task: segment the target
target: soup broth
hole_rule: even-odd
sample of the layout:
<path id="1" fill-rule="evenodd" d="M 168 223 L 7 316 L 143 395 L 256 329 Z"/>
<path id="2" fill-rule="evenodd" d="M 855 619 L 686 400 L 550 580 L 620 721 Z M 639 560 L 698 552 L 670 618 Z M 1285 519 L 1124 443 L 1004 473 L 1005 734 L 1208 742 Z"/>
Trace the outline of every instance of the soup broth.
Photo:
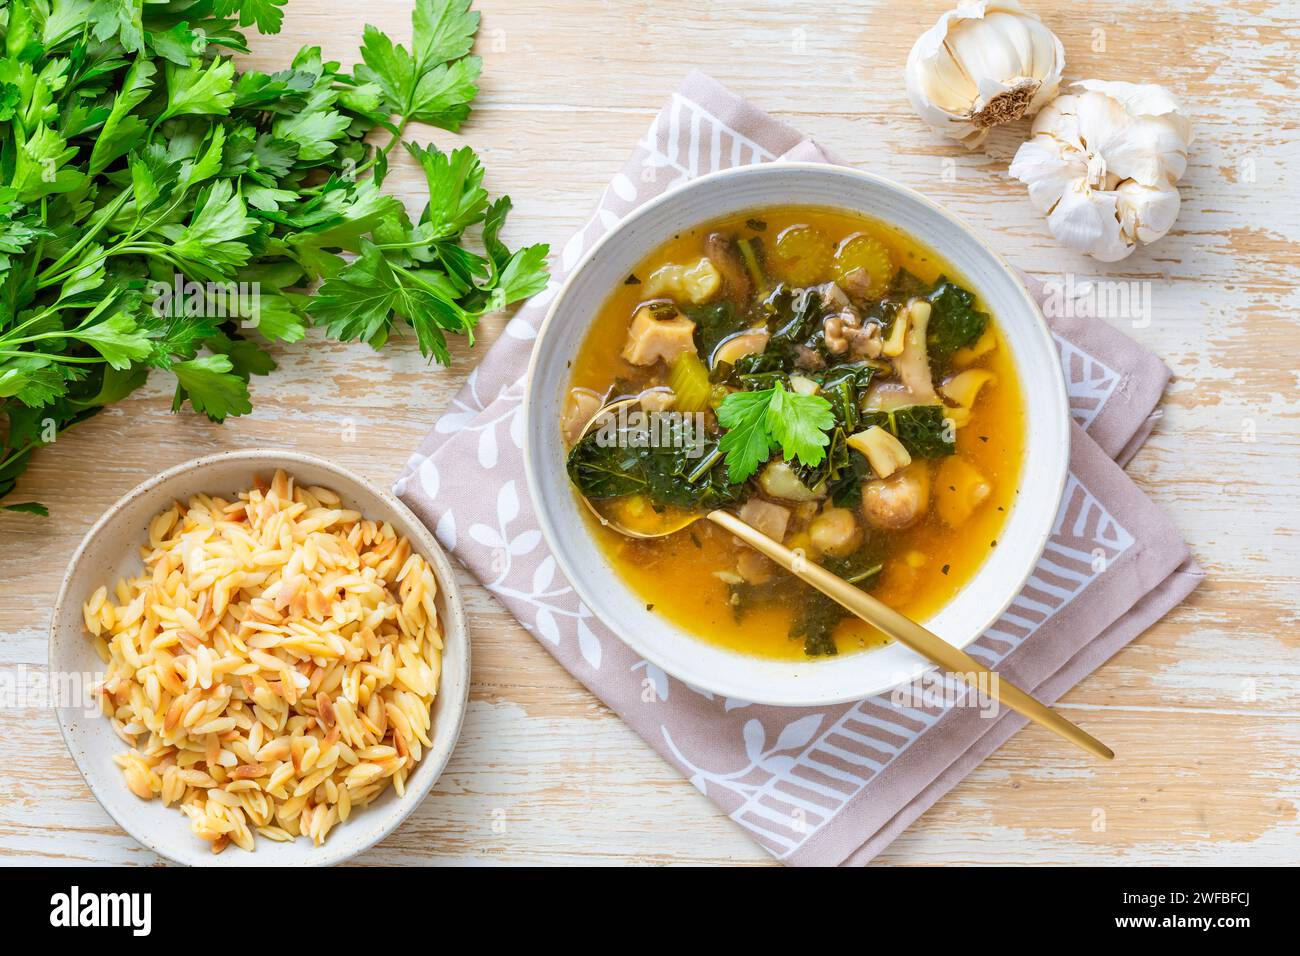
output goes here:
<path id="1" fill-rule="evenodd" d="M 1023 400 L 1010 353 L 996 324 L 946 263 L 892 226 L 820 207 L 773 207 L 715 221 L 674 236 L 637 266 L 599 311 L 575 361 L 563 428 L 575 484 L 606 514 L 624 523 L 641 514 L 652 522 L 721 504 L 918 621 L 930 617 L 968 582 L 994 547 L 1017 491 L 1025 430 Z M 662 538 L 630 539 L 591 517 L 591 531 L 621 576 L 652 610 L 710 643 L 767 658 L 796 660 L 880 646 L 885 637 L 706 520 Z M 724 420 L 777 392 L 778 412 L 797 394 L 800 414 L 833 414 L 820 461 L 813 465 L 776 441 L 753 473 L 736 480 L 737 452 L 726 450 Z M 667 411 L 700 423 L 698 458 L 611 453 L 584 427 L 603 403 L 635 395 L 649 418 Z"/>

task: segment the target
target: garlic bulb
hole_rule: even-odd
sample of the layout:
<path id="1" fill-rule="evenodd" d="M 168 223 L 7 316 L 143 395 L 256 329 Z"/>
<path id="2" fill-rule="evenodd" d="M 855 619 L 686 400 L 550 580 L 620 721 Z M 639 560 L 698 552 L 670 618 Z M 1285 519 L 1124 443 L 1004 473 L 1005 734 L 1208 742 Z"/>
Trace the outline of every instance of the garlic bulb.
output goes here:
<path id="1" fill-rule="evenodd" d="M 1016 0 L 962 0 L 957 9 L 944 14 L 935 25 L 917 40 L 909 56 L 905 73 L 907 93 L 915 110 L 930 126 L 973 149 L 985 140 L 989 128 L 1033 115 L 1057 93 L 1065 60 L 1064 48 L 1059 39 L 1034 15 L 1024 10 Z"/>
<path id="2" fill-rule="evenodd" d="M 1151 243 L 1168 233 L 1179 213 L 1180 197 L 1174 185 L 1184 173 L 1193 136 L 1190 122 L 1176 99 L 1160 86 L 1090 80 L 1073 84 L 1083 92 L 1064 94 L 1045 107 L 1034 122 L 1031 138 L 1019 148 L 1009 173 L 1028 185 L 1031 202 L 1048 217 L 1049 230 L 1062 243 L 1108 263 L 1125 258 L 1141 243 Z"/>

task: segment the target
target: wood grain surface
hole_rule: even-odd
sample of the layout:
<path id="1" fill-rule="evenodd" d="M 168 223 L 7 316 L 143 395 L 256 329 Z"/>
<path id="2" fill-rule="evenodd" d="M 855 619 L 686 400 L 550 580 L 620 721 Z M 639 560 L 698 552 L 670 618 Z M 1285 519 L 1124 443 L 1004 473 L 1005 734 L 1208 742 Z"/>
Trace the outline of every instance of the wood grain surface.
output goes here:
<path id="1" fill-rule="evenodd" d="M 511 242 L 549 241 L 557 248 L 583 219 L 666 97 L 690 68 L 698 66 L 855 163 L 914 187 L 958 212 L 1015 264 L 1041 277 L 1070 273 L 1150 282 L 1152 318 L 1123 326 L 1175 369 L 1162 421 L 1128 472 L 1180 527 L 1210 576 L 1191 598 L 1066 697 L 1061 708 L 1119 752 L 1113 765 L 1097 765 L 1035 728 L 1024 730 L 936 805 L 878 859 L 887 863 L 1285 863 L 1300 860 L 1300 645 L 1296 592 L 1300 569 L 1299 379 L 1300 141 L 1295 104 L 1300 25 L 1296 2 L 1029 2 L 1065 42 L 1067 77 L 1162 82 L 1186 100 L 1199 135 L 1182 186 L 1183 214 L 1166 240 L 1109 267 L 1059 249 L 1005 167 L 1026 128 L 998 131 L 985 151 L 970 153 L 935 136 L 912 115 L 900 78 L 909 45 L 948 5 L 942 0 L 638 2 L 481 0 L 484 87 L 463 136 L 484 156 L 490 189 L 514 197 Z M 567 674 L 478 586 L 462 574 L 476 644 L 471 704 L 460 746 L 434 792 L 394 835 L 359 860 L 363 863 L 762 863 L 769 857 Z M 191 414 L 173 416 L 161 384 L 146 388 L 37 453 L 13 500 L 43 500 L 50 518 L 0 513 L 0 667 L 12 676 L 44 667 L 49 612 L 63 568 L 87 527 L 122 493 L 157 471 L 207 451 L 256 446 L 298 448 L 330 457 L 387 484 L 504 323 L 492 317 L 473 353 L 458 345 L 452 368 L 427 367 L 410 341 L 383 350 L 308 340 L 276 351 L 280 370 L 254 383 L 254 414 L 219 426 Z M 158 863 L 99 808 L 67 754 L 50 709 L 0 709 L 0 863 Z M 290 0 L 282 35 L 253 39 L 257 67 L 282 66 L 300 44 L 321 44 L 327 57 L 353 63 L 365 21 L 406 38 L 410 4 L 401 0 Z M 414 209 L 423 199 L 409 165 L 391 181 Z M 426 128 L 415 133 L 446 147 L 460 138 Z"/>

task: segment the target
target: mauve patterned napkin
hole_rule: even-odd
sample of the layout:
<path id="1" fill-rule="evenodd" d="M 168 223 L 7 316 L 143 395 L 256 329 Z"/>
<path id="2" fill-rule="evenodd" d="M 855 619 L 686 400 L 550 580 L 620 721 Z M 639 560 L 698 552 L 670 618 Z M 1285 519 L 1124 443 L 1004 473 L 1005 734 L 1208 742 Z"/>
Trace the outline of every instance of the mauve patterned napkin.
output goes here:
<path id="1" fill-rule="evenodd" d="M 559 282 L 597 238 L 640 203 L 704 172 L 735 165 L 792 158 L 833 161 L 815 145 L 698 72 L 691 74 L 653 123 L 626 166 L 608 187 L 593 218 L 566 245 L 553 283 L 519 311 L 406 467 L 394 490 L 478 578 L 559 661 L 778 859 L 800 865 L 864 864 L 1026 722 L 1008 710 L 991 719 L 974 707 L 900 706 L 890 694 L 842 705 L 803 709 L 762 706 L 713 696 L 679 682 L 639 657 L 595 619 L 559 574 L 533 519 L 521 458 L 523 377 L 534 336 Z M 1179 534 L 1119 469 L 1150 431 L 1169 371 L 1158 359 L 1102 322 L 1053 320 L 1075 420 L 1069 480 L 1053 537 L 1029 584 L 1003 617 L 968 651 L 1047 703 L 1053 702 L 1186 596 L 1202 577 Z M 1044 760 L 1087 760 L 1053 738 Z"/>

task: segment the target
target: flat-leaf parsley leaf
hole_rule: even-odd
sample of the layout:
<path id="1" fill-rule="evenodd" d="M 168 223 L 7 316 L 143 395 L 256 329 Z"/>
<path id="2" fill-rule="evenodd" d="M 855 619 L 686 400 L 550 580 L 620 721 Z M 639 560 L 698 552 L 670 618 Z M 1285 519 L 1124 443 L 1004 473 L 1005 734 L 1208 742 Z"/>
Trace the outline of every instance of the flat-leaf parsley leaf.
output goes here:
<path id="1" fill-rule="evenodd" d="M 774 451 L 780 450 L 785 459 L 814 467 L 824 459 L 829 438 L 827 431 L 835 424 L 831 402 L 818 395 L 804 395 L 788 391 L 779 383 L 770 389 L 734 392 L 726 396 L 717 411 L 719 424 L 727 430 L 721 438 L 719 447 L 725 455 L 729 477 L 732 482 L 744 481 L 755 473 L 760 465 L 769 459 Z"/>

